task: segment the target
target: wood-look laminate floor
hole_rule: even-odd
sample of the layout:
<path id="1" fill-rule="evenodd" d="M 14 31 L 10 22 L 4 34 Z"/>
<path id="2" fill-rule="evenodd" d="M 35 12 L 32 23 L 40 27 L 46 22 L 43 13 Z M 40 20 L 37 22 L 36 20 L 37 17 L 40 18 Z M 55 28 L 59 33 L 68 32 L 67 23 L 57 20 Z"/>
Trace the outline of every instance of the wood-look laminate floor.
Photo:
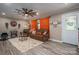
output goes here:
<path id="1" fill-rule="evenodd" d="M 2 42 L 4 41 L 0 41 L 0 55 L 78 55 L 79 53 L 75 50 L 77 50 L 77 46 L 72 45 L 63 43 L 58 43 L 50 41 L 44 43 L 34 48 L 29 50 L 29 51 L 22 53 L 17 49 L 7 40 L 7 41 Z"/>

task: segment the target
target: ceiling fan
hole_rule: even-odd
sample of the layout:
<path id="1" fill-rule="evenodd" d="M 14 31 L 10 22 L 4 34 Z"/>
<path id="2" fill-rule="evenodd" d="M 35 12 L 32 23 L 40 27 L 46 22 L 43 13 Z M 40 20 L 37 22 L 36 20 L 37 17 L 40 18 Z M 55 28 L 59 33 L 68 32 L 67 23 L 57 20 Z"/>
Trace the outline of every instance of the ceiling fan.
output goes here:
<path id="1" fill-rule="evenodd" d="M 22 15 L 25 16 L 33 16 L 31 17 L 38 15 L 38 12 L 34 10 L 25 8 L 21 8 L 23 9 L 16 9 L 17 13 Z"/>

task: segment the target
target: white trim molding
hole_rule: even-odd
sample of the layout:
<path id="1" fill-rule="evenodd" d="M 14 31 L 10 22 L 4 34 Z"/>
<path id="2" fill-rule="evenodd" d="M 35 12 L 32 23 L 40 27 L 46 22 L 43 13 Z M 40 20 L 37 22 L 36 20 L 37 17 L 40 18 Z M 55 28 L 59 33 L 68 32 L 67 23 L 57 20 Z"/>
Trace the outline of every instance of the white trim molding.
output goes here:
<path id="1" fill-rule="evenodd" d="M 52 41 L 62 43 L 64 42 L 59 40 L 53 39 L 49 39 Z"/>

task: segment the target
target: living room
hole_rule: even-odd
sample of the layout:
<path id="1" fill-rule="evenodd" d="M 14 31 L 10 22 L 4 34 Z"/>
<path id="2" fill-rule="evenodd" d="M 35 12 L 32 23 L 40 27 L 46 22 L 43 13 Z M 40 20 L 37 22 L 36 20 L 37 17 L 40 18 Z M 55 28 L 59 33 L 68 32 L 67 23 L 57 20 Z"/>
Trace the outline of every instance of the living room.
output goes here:
<path id="1" fill-rule="evenodd" d="M 78 42 L 78 29 L 79 25 L 78 27 L 79 21 L 79 4 L 77 3 L 66 4 L 64 3 L 35 3 L 37 4 L 33 3 L 0 3 L 0 49 L 1 47 L 0 51 L 0 55 L 29 55 L 33 54 L 31 55 L 63 55 L 61 54 L 67 55 L 65 54 L 70 55 L 78 55 L 78 49 L 79 51 Z M 52 8 L 50 7 L 51 5 L 52 7 Z"/>

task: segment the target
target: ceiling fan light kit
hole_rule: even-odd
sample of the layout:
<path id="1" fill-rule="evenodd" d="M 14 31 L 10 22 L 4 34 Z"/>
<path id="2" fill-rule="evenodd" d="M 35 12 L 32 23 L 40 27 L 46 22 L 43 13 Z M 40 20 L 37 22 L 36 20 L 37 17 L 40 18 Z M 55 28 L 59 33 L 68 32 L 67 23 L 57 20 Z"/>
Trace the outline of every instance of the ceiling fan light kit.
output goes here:
<path id="1" fill-rule="evenodd" d="M 38 15 L 38 12 L 32 9 L 23 8 L 21 9 L 16 9 L 17 13 L 27 17 L 30 16 L 32 17 Z"/>

